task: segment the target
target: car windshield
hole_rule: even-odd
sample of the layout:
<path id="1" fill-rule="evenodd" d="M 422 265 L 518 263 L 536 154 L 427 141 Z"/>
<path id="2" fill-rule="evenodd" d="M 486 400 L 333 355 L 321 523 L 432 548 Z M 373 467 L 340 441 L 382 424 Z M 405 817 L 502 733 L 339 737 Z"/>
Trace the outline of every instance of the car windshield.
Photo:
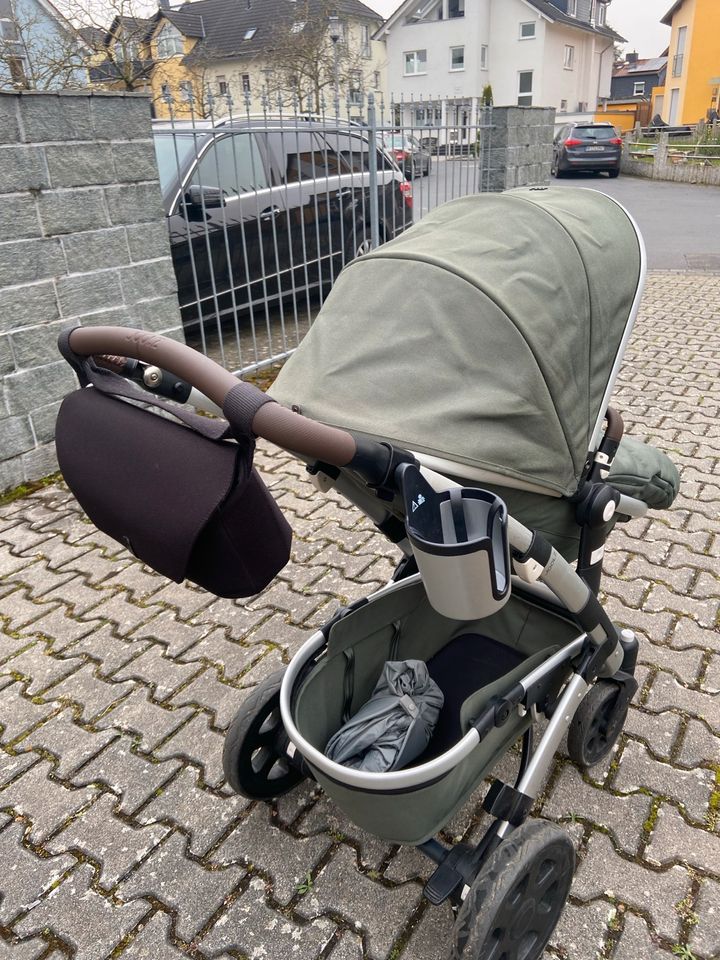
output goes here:
<path id="1" fill-rule="evenodd" d="M 574 131 L 574 135 L 581 139 L 604 140 L 614 139 L 617 135 L 614 127 L 596 126 L 589 126 L 587 127 L 576 127 Z"/>
<path id="2" fill-rule="evenodd" d="M 404 137 L 400 135 L 386 135 L 384 138 L 384 142 L 386 147 L 398 149 L 404 149 L 406 141 Z"/>
<path id="3" fill-rule="evenodd" d="M 154 138 L 154 145 L 159 173 L 160 186 L 163 192 L 177 182 L 180 174 L 186 165 L 186 161 L 196 153 L 196 146 L 202 142 L 202 138 L 192 134 L 173 133 L 164 135 L 156 134 Z"/>

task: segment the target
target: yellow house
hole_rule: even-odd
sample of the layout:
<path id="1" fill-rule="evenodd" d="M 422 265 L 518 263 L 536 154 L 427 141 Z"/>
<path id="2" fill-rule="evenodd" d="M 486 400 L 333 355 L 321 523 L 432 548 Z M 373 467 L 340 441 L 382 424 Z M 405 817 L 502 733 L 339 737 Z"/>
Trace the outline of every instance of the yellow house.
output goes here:
<path id="1" fill-rule="evenodd" d="M 383 20 L 359 0 L 297 0 L 290 8 L 286 0 L 266 0 L 240 3 L 229 16 L 227 0 L 195 0 L 173 10 L 162 0 L 159 10 L 149 22 L 143 51 L 153 64 L 149 79 L 155 117 L 177 119 L 234 116 L 298 109 L 333 114 L 336 92 L 341 105 L 341 115 L 360 116 L 366 93 L 380 94 L 385 88 L 385 43 L 372 39 Z M 323 55 L 310 62 L 302 45 L 311 42 L 310 34 L 323 45 Z"/>
<path id="2" fill-rule="evenodd" d="M 670 26 L 672 31 L 669 49 L 669 60 L 663 100 L 662 116 L 670 125 L 681 124 L 692 124 L 707 118 L 711 109 L 720 110 L 720 5 L 718 0 L 677 0 L 660 22 Z"/>

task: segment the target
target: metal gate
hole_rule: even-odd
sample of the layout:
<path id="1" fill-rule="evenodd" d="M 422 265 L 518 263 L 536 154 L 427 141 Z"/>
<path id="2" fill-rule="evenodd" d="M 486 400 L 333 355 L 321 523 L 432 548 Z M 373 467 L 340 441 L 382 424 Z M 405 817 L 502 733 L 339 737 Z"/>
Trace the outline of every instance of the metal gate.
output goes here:
<path id="1" fill-rule="evenodd" d="M 190 90 L 182 110 L 190 119 L 178 119 L 179 106 L 167 95 L 169 121 L 154 121 L 154 137 L 186 340 L 242 376 L 287 359 L 303 337 L 345 263 L 400 234 L 436 206 L 452 198 L 491 189 L 492 108 L 476 99 L 389 102 L 352 90 L 342 113 L 337 100 L 329 113 L 322 98 L 317 113 L 302 112 L 297 99 L 290 102 L 264 100 L 262 114 L 251 114 L 249 95 L 244 110 L 237 112 L 231 96 L 204 96 L 202 116 Z"/>

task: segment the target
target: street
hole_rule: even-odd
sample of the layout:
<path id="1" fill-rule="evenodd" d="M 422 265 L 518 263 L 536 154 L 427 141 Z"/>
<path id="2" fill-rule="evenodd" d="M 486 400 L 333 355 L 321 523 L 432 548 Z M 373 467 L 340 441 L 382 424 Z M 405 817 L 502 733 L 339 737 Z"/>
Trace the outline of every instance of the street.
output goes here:
<path id="1" fill-rule="evenodd" d="M 646 244 L 649 269 L 698 270 L 720 270 L 720 190 L 716 187 L 652 180 L 622 175 L 612 181 L 604 175 L 580 172 L 550 182 L 551 186 L 600 190 L 623 204 L 638 223 Z M 430 177 L 414 179 L 413 185 L 415 220 L 454 195 L 475 192 L 477 175 L 474 159 L 448 161 L 443 157 L 434 157 Z"/>

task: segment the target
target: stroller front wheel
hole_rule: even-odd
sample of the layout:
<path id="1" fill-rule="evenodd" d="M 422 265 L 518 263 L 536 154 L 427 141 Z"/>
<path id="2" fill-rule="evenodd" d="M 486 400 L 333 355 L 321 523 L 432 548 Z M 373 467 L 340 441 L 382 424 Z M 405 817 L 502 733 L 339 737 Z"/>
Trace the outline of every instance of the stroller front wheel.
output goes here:
<path id="1" fill-rule="evenodd" d="M 556 926 L 568 896 L 575 868 L 575 850 L 569 836 L 562 829 L 546 821 L 533 820 L 525 822 L 504 840 L 480 870 L 459 910 L 453 933 L 453 943 L 448 960 L 536 960 L 540 957 Z"/>
<path id="2" fill-rule="evenodd" d="M 292 766 L 283 748 L 284 729 L 280 715 L 279 697 L 284 671 L 280 670 L 263 680 L 242 705 L 235 716 L 226 734 L 223 752 L 223 768 L 226 781 L 234 791 L 250 799 L 269 800 L 288 792 L 304 778 L 300 770 Z"/>
<path id="3" fill-rule="evenodd" d="M 611 681 L 598 681 L 587 693 L 575 714 L 568 730 L 568 753 L 572 761 L 582 767 L 590 767 L 600 762 L 610 753 L 621 733 L 627 716 L 629 705 L 622 697 L 620 687 Z"/>

